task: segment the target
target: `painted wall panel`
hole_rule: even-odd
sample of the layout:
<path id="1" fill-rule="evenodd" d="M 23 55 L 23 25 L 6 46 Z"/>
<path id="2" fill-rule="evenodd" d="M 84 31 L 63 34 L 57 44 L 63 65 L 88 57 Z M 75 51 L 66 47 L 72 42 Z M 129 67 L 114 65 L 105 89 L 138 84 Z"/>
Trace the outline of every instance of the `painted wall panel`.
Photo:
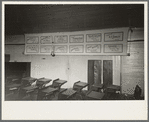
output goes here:
<path id="1" fill-rule="evenodd" d="M 6 45 L 5 48 L 5 54 L 10 54 L 10 62 L 31 62 L 31 55 L 24 55 L 25 46 L 23 45 Z"/>
<path id="2" fill-rule="evenodd" d="M 6 36 L 5 43 L 6 44 L 25 44 L 25 39 L 24 35 L 12 35 L 10 36 Z"/>

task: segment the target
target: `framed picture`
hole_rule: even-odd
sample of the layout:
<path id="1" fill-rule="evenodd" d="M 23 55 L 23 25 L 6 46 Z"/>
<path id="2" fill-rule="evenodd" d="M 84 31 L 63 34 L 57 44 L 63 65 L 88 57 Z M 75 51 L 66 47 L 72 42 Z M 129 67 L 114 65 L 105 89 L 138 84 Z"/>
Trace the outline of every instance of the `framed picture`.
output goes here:
<path id="1" fill-rule="evenodd" d="M 105 42 L 116 41 L 123 41 L 123 32 L 112 32 L 108 33 L 105 33 L 104 36 L 104 40 Z"/>
<path id="2" fill-rule="evenodd" d="M 94 34 L 87 34 L 86 37 L 86 42 L 101 42 L 102 38 L 102 37 L 101 33 L 98 33 Z"/>
<path id="3" fill-rule="evenodd" d="M 83 53 L 84 51 L 84 46 L 82 45 L 70 45 L 69 48 L 69 53 Z"/>
<path id="4" fill-rule="evenodd" d="M 69 40 L 70 43 L 83 43 L 84 41 L 84 35 L 70 35 Z"/>

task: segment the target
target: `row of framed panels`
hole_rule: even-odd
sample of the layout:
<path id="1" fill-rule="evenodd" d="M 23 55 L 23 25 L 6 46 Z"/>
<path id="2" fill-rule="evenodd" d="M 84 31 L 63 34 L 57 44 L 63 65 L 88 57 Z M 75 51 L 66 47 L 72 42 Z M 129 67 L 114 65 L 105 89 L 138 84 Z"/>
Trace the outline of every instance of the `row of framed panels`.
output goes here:
<path id="1" fill-rule="evenodd" d="M 53 35 L 46 36 L 48 35 L 44 36 L 27 36 L 26 39 L 26 44 L 51 44 L 53 43 L 58 44 L 73 43 L 82 43 L 86 42 L 89 43 L 98 42 L 102 42 L 102 34 L 100 33 L 96 33 L 92 34 L 86 34 L 86 41 L 83 40 L 85 40 L 84 38 L 84 34 L 70 35 L 69 36 L 69 42 L 68 39 L 68 35 L 58 35 L 52 36 Z M 107 33 L 104 33 L 104 42 L 122 41 L 123 41 L 123 32 L 111 32 Z"/>
<path id="2" fill-rule="evenodd" d="M 124 45 L 122 44 L 103 44 L 105 45 L 97 44 L 87 44 L 85 45 L 68 45 L 70 46 L 66 45 L 26 45 L 26 46 L 25 50 L 26 49 L 25 53 L 28 54 L 50 54 L 53 50 L 55 53 L 68 54 L 72 54 L 77 53 L 81 54 L 90 53 L 94 54 L 97 53 L 95 54 L 106 53 L 123 53 L 123 51 Z"/>

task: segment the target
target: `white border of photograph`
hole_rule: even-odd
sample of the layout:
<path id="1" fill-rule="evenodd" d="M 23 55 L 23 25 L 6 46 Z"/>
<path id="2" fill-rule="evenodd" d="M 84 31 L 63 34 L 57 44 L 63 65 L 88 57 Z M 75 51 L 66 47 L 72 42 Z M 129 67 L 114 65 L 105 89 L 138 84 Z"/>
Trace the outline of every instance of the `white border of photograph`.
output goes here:
<path id="1" fill-rule="evenodd" d="M 25 101 L 27 102 L 21 101 L 4 101 L 4 82 L 2 82 L 2 120 L 147 120 L 148 118 L 148 91 L 147 86 L 148 88 L 148 81 L 147 83 L 148 77 L 147 71 L 148 65 L 147 53 L 148 43 L 148 37 L 147 39 L 148 31 L 148 24 L 146 20 L 147 20 L 148 16 L 147 14 L 148 8 L 147 2 L 141 1 L 143 2 L 113 2 L 109 1 L 103 2 L 86 2 L 88 1 L 82 2 L 34 2 L 24 2 L 16 1 L 11 2 L 5 1 L 7 2 L 2 2 L 2 74 L 2 81 L 5 81 L 4 76 L 4 49 L 5 31 L 4 27 L 5 23 L 4 18 L 4 5 L 7 4 L 30 4 L 28 5 L 35 4 L 88 4 L 139 4 L 144 4 L 145 12 L 145 21 L 144 31 L 145 35 L 144 42 L 145 48 L 144 46 L 145 52 L 144 59 L 145 79 L 144 83 L 145 87 L 145 100 L 139 101 Z"/>

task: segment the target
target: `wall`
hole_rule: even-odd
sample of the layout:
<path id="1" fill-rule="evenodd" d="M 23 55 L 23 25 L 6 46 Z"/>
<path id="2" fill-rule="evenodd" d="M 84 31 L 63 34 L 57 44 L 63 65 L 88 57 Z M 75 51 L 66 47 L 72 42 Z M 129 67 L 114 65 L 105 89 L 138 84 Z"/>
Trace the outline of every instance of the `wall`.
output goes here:
<path id="1" fill-rule="evenodd" d="M 142 95 L 144 95 L 144 41 L 140 41 L 136 42 L 129 42 L 128 45 L 128 51 L 130 52 L 130 56 L 122 56 L 122 92 L 124 93 L 133 94 L 134 92 L 135 86 L 138 85 L 141 87 L 142 91 Z"/>

